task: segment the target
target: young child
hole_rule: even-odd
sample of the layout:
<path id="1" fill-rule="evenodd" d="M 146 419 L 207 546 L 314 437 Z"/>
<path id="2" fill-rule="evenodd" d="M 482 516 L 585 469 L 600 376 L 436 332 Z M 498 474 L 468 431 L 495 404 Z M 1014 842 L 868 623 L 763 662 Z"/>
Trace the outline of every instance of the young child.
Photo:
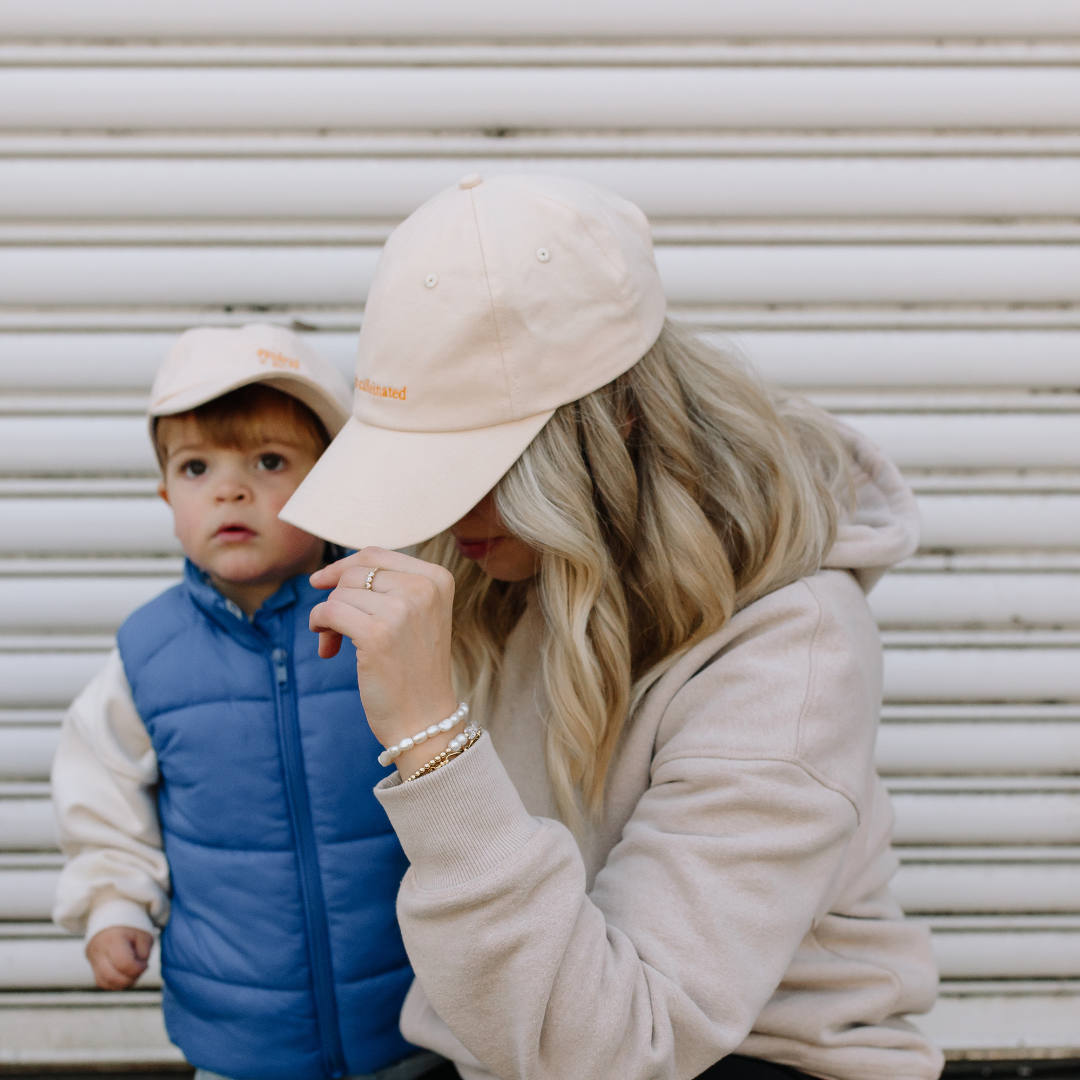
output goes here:
<path id="1" fill-rule="evenodd" d="M 412 978 L 393 908 L 407 860 L 371 789 L 382 775 L 356 686 L 355 651 L 346 647 L 334 661 L 319 660 L 308 612 L 327 595 L 309 585 L 307 576 L 341 553 L 277 518 L 281 508 L 349 416 L 349 390 L 341 377 L 292 332 L 253 324 L 239 329 L 200 328 L 183 333 L 163 363 L 151 392 L 150 430 L 162 471 L 160 495 L 169 504 L 187 561 L 183 581 L 134 613 L 119 630 L 117 648 L 65 717 L 53 774 L 53 797 L 68 862 L 61 877 L 53 918 L 70 931 L 84 933 L 97 985 L 114 991 L 131 986 L 146 969 L 154 934 L 160 927 L 165 1020 L 171 1038 L 200 1070 L 244 1080 L 309 1080 L 360 1075 L 413 1080 L 442 1060 L 408 1045 L 398 1031 L 398 1013 Z"/>

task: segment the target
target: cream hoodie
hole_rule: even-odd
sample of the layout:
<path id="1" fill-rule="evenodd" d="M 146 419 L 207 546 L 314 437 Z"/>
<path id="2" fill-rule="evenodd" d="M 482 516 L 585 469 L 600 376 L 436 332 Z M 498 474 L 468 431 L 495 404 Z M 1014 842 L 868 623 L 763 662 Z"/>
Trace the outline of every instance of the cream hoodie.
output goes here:
<path id="1" fill-rule="evenodd" d="M 400 889 L 398 912 L 416 978 L 401 1015 L 405 1037 L 453 1058 L 466 1080 L 688 1080 L 733 1051 L 843 1080 L 933 1080 L 942 1070 L 942 1056 L 903 1016 L 928 1010 L 936 997 L 936 973 L 925 929 L 906 921 L 887 888 L 898 862 L 889 847 L 893 810 L 872 763 L 881 697 L 881 647 L 863 591 L 917 545 L 917 512 L 912 495 L 891 463 L 861 437 L 845 430 L 856 463 L 859 503 L 820 573 L 772 593 L 734 616 L 724 629 L 689 652 L 650 692 L 634 718 L 610 771 L 603 819 L 580 846 L 555 816 L 541 748 L 545 714 L 539 678 L 540 613 L 532 604 L 507 643 L 505 683 L 479 744 L 446 767 L 407 785 L 389 777 L 376 790 L 412 863 Z"/>

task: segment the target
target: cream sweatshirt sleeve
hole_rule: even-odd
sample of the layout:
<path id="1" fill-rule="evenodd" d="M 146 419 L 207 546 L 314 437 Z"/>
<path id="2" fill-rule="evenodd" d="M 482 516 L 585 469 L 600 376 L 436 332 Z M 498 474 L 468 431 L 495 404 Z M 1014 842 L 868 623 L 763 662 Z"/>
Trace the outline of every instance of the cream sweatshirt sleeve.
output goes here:
<path id="1" fill-rule="evenodd" d="M 572 834 L 557 821 L 530 816 L 487 736 L 457 761 L 415 782 L 387 779 L 376 790 L 412 863 L 399 893 L 399 919 L 418 983 L 438 1017 L 484 1069 L 501 1079 L 689 1080 L 740 1045 L 781 981 L 802 939 L 827 907 L 859 815 L 850 794 L 798 757 L 799 730 L 809 685 L 840 687 L 819 705 L 832 710 L 837 725 L 865 723 L 866 695 L 827 667 L 851 668 L 840 648 L 807 678 L 807 635 L 790 645 L 752 641 L 733 650 L 744 658 L 711 665 L 671 700 L 651 768 L 651 781 L 588 893 L 585 866 Z M 717 735 L 729 715 L 740 716 L 752 744 L 756 717 L 790 716 L 791 749 L 728 745 Z M 416 1001 L 406 1004 L 402 1030 L 415 1039 L 409 1013 Z M 415 1018 L 425 1030 L 440 1026 L 431 1013 Z"/>
<path id="2" fill-rule="evenodd" d="M 52 798 L 59 827 L 61 847 L 69 859 L 61 874 L 52 918 L 71 932 L 83 933 L 87 940 L 108 926 L 125 925 L 153 932 L 167 921 L 169 906 L 169 871 L 162 845 L 154 788 L 158 778 L 156 755 L 134 703 L 118 651 L 112 651 L 103 670 L 90 682 L 65 715 L 52 772 Z"/>

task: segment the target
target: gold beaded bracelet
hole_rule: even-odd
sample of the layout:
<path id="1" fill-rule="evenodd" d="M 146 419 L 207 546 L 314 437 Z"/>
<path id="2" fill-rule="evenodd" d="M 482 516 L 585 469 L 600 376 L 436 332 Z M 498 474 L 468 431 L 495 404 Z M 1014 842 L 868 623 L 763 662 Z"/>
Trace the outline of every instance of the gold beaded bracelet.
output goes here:
<path id="1" fill-rule="evenodd" d="M 477 742 L 482 732 L 481 727 L 477 727 L 470 732 L 465 732 L 470 735 L 467 740 L 455 749 L 448 748 L 411 775 L 404 782 L 408 782 L 429 774 L 463 753 Z"/>

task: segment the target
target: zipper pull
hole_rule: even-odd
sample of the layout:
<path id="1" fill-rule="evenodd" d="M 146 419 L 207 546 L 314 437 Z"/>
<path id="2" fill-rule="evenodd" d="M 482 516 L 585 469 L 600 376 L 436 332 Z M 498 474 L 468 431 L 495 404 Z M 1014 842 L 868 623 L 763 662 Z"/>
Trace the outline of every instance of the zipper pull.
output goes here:
<path id="1" fill-rule="evenodd" d="M 275 666 L 275 673 L 277 681 L 279 687 L 284 687 L 288 681 L 287 660 L 287 652 L 281 648 L 275 648 L 272 653 L 271 656 Z"/>

